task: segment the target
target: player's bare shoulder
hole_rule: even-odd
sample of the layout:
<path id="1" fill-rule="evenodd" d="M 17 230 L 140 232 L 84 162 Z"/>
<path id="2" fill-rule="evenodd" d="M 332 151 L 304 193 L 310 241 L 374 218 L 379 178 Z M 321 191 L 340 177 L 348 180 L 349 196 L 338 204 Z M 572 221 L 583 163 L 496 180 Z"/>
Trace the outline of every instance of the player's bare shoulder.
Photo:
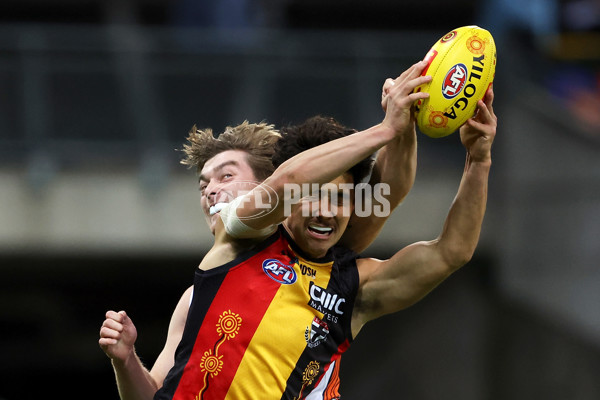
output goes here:
<path id="1" fill-rule="evenodd" d="M 205 256 L 199 266 L 200 270 L 209 270 L 227 263 L 234 260 L 242 253 L 253 248 L 263 238 L 251 239 L 237 239 L 230 236 L 224 232 L 220 232 L 217 230 L 215 234 L 215 243 Z"/>

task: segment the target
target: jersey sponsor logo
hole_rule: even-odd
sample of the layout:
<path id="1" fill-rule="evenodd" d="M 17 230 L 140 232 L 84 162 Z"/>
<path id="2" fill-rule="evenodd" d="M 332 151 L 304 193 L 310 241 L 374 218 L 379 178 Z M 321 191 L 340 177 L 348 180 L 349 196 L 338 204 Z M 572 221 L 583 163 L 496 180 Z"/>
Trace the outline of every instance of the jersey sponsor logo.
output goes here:
<path id="1" fill-rule="evenodd" d="M 347 301 L 343 298 L 338 296 L 338 294 L 332 294 L 325 289 L 311 282 L 310 283 L 309 292 L 310 296 L 309 305 L 316 310 L 325 314 L 332 314 L 343 315 L 343 304 Z M 333 321 L 336 322 L 337 318 Z"/>
<path id="2" fill-rule="evenodd" d="M 460 63 L 453 66 L 448 72 L 446 76 L 442 85 L 442 92 L 443 96 L 447 99 L 451 99 L 457 96 L 462 90 L 465 85 L 467 78 L 468 73 L 467 68 L 464 64 Z"/>
<path id="3" fill-rule="evenodd" d="M 295 283 L 297 279 L 297 275 L 295 271 L 291 265 L 285 264 L 279 260 L 275 259 L 265 259 L 262 264 L 263 270 L 269 277 L 279 283 L 288 285 Z"/>
<path id="4" fill-rule="evenodd" d="M 316 278 L 316 273 L 317 273 L 316 269 L 310 267 L 306 265 L 299 263 L 299 267 L 302 275 L 308 276 L 312 278 Z"/>
<path id="5" fill-rule="evenodd" d="M 324 341 L 325 341 L 328 336 L 329 332 L 329 328 L 326 322 L 323 321 L 315 316 L 310 326 L 307 326 L 305 332 L 305 339 L 309 348 L 313 348 L 317 346 Z"/>

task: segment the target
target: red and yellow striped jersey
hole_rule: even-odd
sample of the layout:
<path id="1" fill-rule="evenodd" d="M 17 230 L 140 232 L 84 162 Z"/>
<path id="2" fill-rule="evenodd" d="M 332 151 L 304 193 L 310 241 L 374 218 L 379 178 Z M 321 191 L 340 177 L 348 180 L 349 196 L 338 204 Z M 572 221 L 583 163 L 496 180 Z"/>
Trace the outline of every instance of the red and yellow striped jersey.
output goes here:
<path id="1" fill-rule="evenodd" d="M 183 335 L 175 356 L 175 365 L 169 373 L 162 388 L 156 393 L 155 400 L 274 399 L 339 399 L 339 364 L 341 355 L 352 342 L 351 317 L 358 286 L 358 272 L 356 266 L 356 254 L 341 247 L 333 247 L 323 259 L 309 260 L 298 248 L 281 226 L 278 231 L 255 249 L 222 266 L 206 271 L 198 270 L 195 275 L 194 292 Z"/>

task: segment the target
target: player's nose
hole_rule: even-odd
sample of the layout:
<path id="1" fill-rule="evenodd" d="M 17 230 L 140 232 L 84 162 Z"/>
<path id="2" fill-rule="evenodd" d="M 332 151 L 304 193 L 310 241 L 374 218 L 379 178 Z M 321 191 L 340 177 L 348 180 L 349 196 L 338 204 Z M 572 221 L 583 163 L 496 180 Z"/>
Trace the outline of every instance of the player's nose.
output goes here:
<path id="1" fill-rule="evenodd" d="M 218 186 L 214 181 L 210 181 L 207 185 L 204 192 L 206 197 L 207 197 L 209 204 L 209 205 L 213 205 L 219 192 L 218 187 Z"/>
<path id="2" fill-rule="evenodd" d="M 325 219 L 332 218 L 336 215 L 332 207 L 327 196 L 323 196 L 320 200 L 318 204 L 318 206 L 316 210 L 315 216 L 321 219 Z"/>

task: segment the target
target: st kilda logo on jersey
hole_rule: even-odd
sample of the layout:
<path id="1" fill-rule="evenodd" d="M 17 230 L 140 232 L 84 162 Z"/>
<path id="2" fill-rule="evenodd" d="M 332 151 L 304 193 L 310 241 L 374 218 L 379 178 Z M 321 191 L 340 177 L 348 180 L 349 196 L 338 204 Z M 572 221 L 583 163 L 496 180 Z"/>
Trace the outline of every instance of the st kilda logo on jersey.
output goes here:
<path id="1" fill-rule="evenodd" d="M 305 339 L 309 348 L 313 348 L 317 346 L 325 340 L 326 340 L 329 333 L 329 328 L 326 322 L 323 321 L 317 317 L 314 318 L 311 325 L 306 328 L 305 333 Z"/>

